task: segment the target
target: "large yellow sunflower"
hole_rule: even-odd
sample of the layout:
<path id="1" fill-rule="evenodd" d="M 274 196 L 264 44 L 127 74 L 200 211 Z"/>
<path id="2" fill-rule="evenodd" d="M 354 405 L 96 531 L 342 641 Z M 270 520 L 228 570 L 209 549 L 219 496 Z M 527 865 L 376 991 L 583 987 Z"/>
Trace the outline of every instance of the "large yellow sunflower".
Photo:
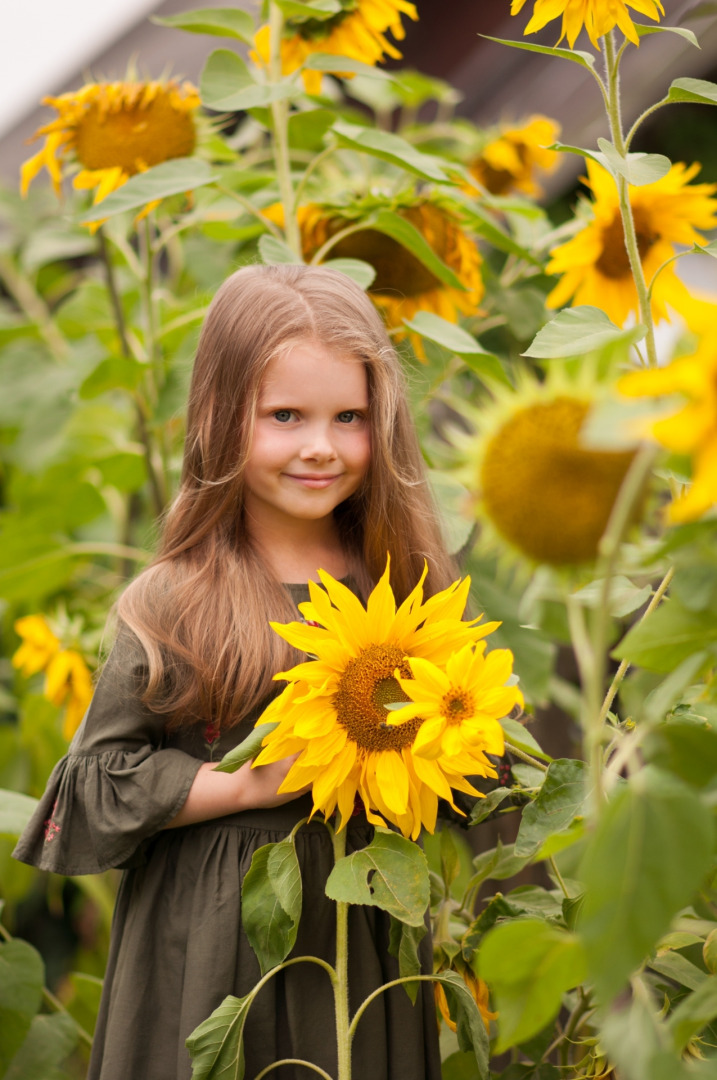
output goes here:
<path id="1" fill-rule="evenodd" d="M 617 325 L 622 326 L 631 313 L 639 316 L 638 300 L 625 246 L 616 185 L 610 175 L 592 160 L 587 161 L 587 184 L 593 192 L 593 220 L 568 241 L 552 251 L 547 272 L 564 275 L 547 298 L 548 305 L 556 309 L 571 301 L 573 305 L 589 305 L 601 308 Z M 698 163 L 688 167 L 679 162 L 660 180 L 646 186 L 630 187 L 629 194 L 642 264 L 648 285 L 661 265 L 675 254 L 675 244 L 692 246 L 704 240 L 698 229 L 710 230 L 717 225 L 717 184 L 688 184 L 700 169 Z M 677 276 L 673 263 L 660 272 L 652 293 L 652 311 L 655 318 L 669 318 L 669 309 L 688 312 L 691 304 L 689 292 Z"/>
<path id="2" fill-rule="evenodd" d="M 410 677 L 409 659 L 419 657 L 444 666 L 454 652 L 479 641 L 498 626 L 497 622 L 478 625 L 479 619 L 463 621 L 470 579 L 465 579 L 423 601 L 424 573 L 410 596 L 396 609 L 387 569 L 368 599 L 366 609 L 348 588 L 320 570 L 323 588 L 310 581 L 310 602 L 299 605 L 307 623 L 272 624 L 275 631 L 296 648 L 316 657 L 274 677 L 290 683 L 257 722 L 279 720 L 278 727 L 266 737 L 254 765 L 262 765 L 299 753 L 279 790 L 292 793 L 312 784 L 314 807 L 328 817 L 338 808 L 342 829 L 351 815 L 358 794 L 372 823 L 397 825 L 406 836 L 417 837 L 422 826 L 434 831 L 439 796 L 452 802 L 451 788 L 478 794 L 464 777 L 473 775 L 494 776 L 496 772 L 481 748 L 464 746 L 458 753 L 427 758 L 413 754 L 413 745 L 422 723 L 421 717 L 390 727 L 386 705 L 408 699 L 395 677 Z"/>
<path id="3" fill-rule="evenodd" d="M 372 66 L 384 61 L 387 56 L 399 60 L 402 54 L 384 36 L 389 32 L 399 41 L 406 35 L 401 21 L 402 13 L 415 21 L 418 17 L 415 5 L 407 0 L 341 0 L 342 11 L 328 19 L 287 19 L 281 46 L 282 74 L 288 75 L 300 68 L 312 53 L 332 54 L 355 59 Z M 254 40 L 256 51 L 252 58 L 268 64 L 270 56 L 270 27 L 266 24 L 257 33 Z M 315 95 L 321 92 L 322 72 L 304 68 L 302 75 L 306 92 Z M 335 75 L 342 73 L 339 63 Z"/>
<path id="4" fill-rule="evenodd" d="M 520 125 L 502 126 L 497 136 L 486 143 L 479 155 L 469 163 L 470 171 L 485 189 L 495 195 L 503 195 L 511 191 L 518 191 L 537 198 L 543 193 L 535 178 L 536 171 L 552 172 L 558 165 L 559 153 L 546 148 L 560 136 L 560 123 L 541 115 L 533 115 Z"/>
<path id="5" fill-rule="evenodd" d="M 377 276 L 368 291 L 375 304 L 381 309 L 390 328 L 399 328 L 421 310 L 433 312 L 452 322 L 457 322 L 461 314 L 475 315 L 485 290 L 481 272 L 482 261 L 476 242 L 465 233 L 457 216 L 448 209 L 427 199 L 420 199 L 413 204 L 392 208 L 418 230 L 439 258 L 453 271 L 464 286 L 462 290 L 443 283 L 415 256 L 397 240 L 370 227 L 360 229 L 341 239 L 331 248 L 327 258 L 351 258 L 363 260 L 374 267 Z M 309 204 L 298 210 L 304 257 L 309 262 L 327 240 L 356 220 L 342 214 L 339 208 Z"/>
<path id="6" fill-rule="evenodd" d="M 587 448 L 581 443 L 581 430 L 593 404 L 599 400 L 600 391 L 585 378 L 583 385 L 554 377 L 542 383 L 526 376 L 517 391 L 497 391 L 494 402 L 483 405 L 477 416 L 479 434 L 466 440 L 464 451 L 469 462 L 463 472 L 464 483 L 475 496 L 475 512 L 500 551 L 508 547 L 533 563 L 542 563 L 558 567 L 584 563 L 594 560 L 617 495 L 635 453 Z"/>
<path id="7" fill-rule="evenodd" d="M 711 335 L 703 337 L 696 354 L 676 359 L 665 367 L 628 373 L 620 379 L 617 389 L 626 396 L 656 396 L 680 394 L 687 402 L 673 414 L 651 424 L 652 434 L 657 441 L 672 451 L 691 456 L 693 463 L 692 483 L 688 490 L 669 506 L 669 516 L 673 522 L 689 521 L 700 517 L 717 503 L 717 348 Z"/>
<path id="8" fill-rule="evenodd" d="M 198 92 L 192 84 L 171 80 L 145 82 L 135 81 L 87 84 L 76 91 L 43 99 L 43 103 L 57 109 L 58 117 L 36 131 L 34 138 L 45 136 L 44 147 L 21 167 L 21 189 L 24 195 L 34 178 L 43 168 L 47 169 L 59 195 L 64 160 L 71 157 L 79 168 L 73 182 L 76 189 L 95 189 L 94 204 L 98 203 L 136 174 L 167 160 L 191 155 L 196 145 L 197 129 L 194 114 L 201 104 Z"/>
<path id="9" fill-rule="evenodd" d="M 665 13 L 661 0 L 534 0 L 533 15 L 525 29 L 524 34 L 537 32 L 551 21 L 562 16 L 561 42 L 566 36 L 571 49 L 584 25 L 593 45 L 599 49 L 599 39 L 617 26 L 630 41 L 639 46 L 639 38 L 629 12 L 628 7 L 656 21 Z M 525 5 L 526 0 L 511 0 L 511 15 L 517 15 Z"/>

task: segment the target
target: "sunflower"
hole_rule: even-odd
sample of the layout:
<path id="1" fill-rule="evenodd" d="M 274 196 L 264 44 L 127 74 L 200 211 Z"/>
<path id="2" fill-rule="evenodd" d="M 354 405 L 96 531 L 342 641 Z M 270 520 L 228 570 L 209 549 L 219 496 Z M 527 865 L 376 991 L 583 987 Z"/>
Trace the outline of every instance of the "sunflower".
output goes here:
<path id="1" fill-rule="evenodd" d="M 93 691 L 91 674 L 82 655 L 76 649 L 62 649 L 60 641 L 51 629 L 43 615 L 30 615 L 17 620 L 13 626 L 23 642 L 12 657 L 12 664 L 26 677 L 45 671 L 44 696 L 56 706 L 66 708 L 62 735 L 69 741 L 77 730 L 91 699 Z"/>
<path id="2" fill-rule="evenodd" d="M 547 298 L 548 305 L 556 309 L 571 301 L 575 305 L 592 305 L 603 309 L 616 325 L 622 326 L 631 313 L 639 316 L 638 299 L 625 246 L 616 185 L 610 175 L 592 160 L 587 161 L 587 184 L 593 192 L 593 220 L 568 241 L 552 251 L 547 272 L 564 275 Z M 648 285 L 661 266 L 674 255 L 676 244 L 691 246 L 704 240 L 697 229 L 713 229 L 717 224 L 717 184 L 688 184 L 701 167 L 695 163 L 688 167 L 678 162 L 663 178 L 649 185 L 629 188 L 629 193 L 641 261 Z M 660 272 L 652 292 L 652 311 L 655 318 L 669 318 L 669 306 L 680 312 L 690 307 L 689 292 L 677 276 L 673 263 Z"/>
<path id="3" fill-rule="evenodd" d="M 581 442 L 581 429 L 599 394 L 598 387 L 549 377 L 544 384 L 526 376 L 518 391 L 497 391 L 494 403 L 485 405 L 478 415 L 479 435 L 466 440 L 465 449 L 468 462 L 463 477 L 469 490 L 475 493 L 475 512 L 487 527 L 487 534 L 495 533 L 496 546 L 510 548 L 531 562 L 563 567 L 593 561 L 619 490 L 635 453 L 585 448 Z"/>
<path id="4" fill-rule="evenodd" d="M 411 679 L 397 678 L 398 684 L 412 702 L 390 715 L 389 724 L 400 725 L 421 716 L 423 722 L 412 745 L 412 754 L 434 759 L 444 754 L 450 757 L 478 750 L 500 756 L 504 754 L 504 736 L 499 720 L 508 715 L 516 704 L 523 704 L 522 695 L 516 686 L 505 686 L 512 673 L 513 654 L 508 649 L 496 649 L 485 655 L 485 642 L 480 642 L 475 646 L 468 644 L 449 657 L 443 669 L 422 657 L 411 657 L 407 662 L 411 672 Z"/>
<path id="5" fill-rule="evenodd" d="M 487 191 L 495 195 L 503 195 L 511 191 L 518 191 L 537 198 L 544 193 L 534 178 L 537 169 L 550 173 L 558 166 L 559 154 L 546 148 L 560 136 L 560 126 L 557 122 L 542 115 L 534 115 L 518 126 L 503 126 L 497 136 L 486 143 L 479 155 L 469 163 L 470 171 Z"/>
<path id="6" fill-rule="evenodd" d="M 675 359 L 665 367 L 628 373 L 618 381 L 618 391 L 627 396 L 657 396 L 679 394 L 687 401 L 676 412 L 653 423 L 651 429 L 654 438 L 665 447 L 677 453 L 689 455 L 693 463 L 692 483 L 688 490 L 669 506 L 669 517 L 674 522 L 690 521 L 700 517 L 717 503 L 717 349 L 710 334 L 703 338 L 696 354 Z"/>
<path id="7" fill-rule="evenodd" d="M 368 226 L 340 239 L 330 250 L 329 258 L 352 258 L 362 260 L 372 265 L 377 274 L 368 292 L 376 305 L 383 313 L 389 328 L 399 328 L 419 311 L 430 311 L 452 322 L 457 322 L 461 314 L 475 315 L 485 289 L 481 274 L 482 260 L 476 244 L 465 232 L 458 217 L 449 209 L 427 199 L 419 199 L 415 203 L 391 208 L 418 230 L 439 258 L 452 270 L 463 285 L 464 290 L 443 283 L 422 262 L 397 240 Z M 309 204 L 299 209 L 299 218 L 304 258 L 309 262 L 327 240 L 355 221 L 336 207 Z M 420 341 L 416 335 L 411 335 L 416 351 L 422 356 Z M 406 336 L 399 331 L 395 337 Z"/>
<path id="8" fill-rule="evenodd" d="M 287 19 L 281 46 L 282 74 L 288 75 L 300 68 L 313 53 L 331 54 L 354 59 L 373 66 L 388 58 L 400 59 L 402 55 L 386 38 L 386 32 L 390 32 L 396 40 L 403 40 L 405 33 L 401 20 L 402 13 L 415 21 L 418 17 L 415 5 L 405 0 L 340 0 L 342 10 L 328 19 Z M 256 51 L 251 57 L 257 62 L 269 63 L 271 46 L 269 25 L 264 25 L 257 33 L 254 40 Z M 322 72 L 304 68 L 302 76 L 306 92 L 315 96 L 321 92 Z M 338 63 L 336 74 L 342 74 Z"/>
<path id="9" fill-rule="evenodd" d="M 598 40 L 617 26 L 630 41 L 639 46 L 639 37 L 631 18 L 628 7 L 657 22 L 664 13 L 661 0 L 534 0 L 533 15 L 525 29 L 524 34 L 535 33 L 562 14 L 562 28 L 560 41 L 567 37 L 571 49 L 584 25 L 593 45 L 599 49 Z M 525 5 L 526 0 L 511 0 L 511 15 L 517 15 Z"/>
<path id="10" fill-rule="evenodd" d="M 324 588 L 309 582 L 311 601 L 298 607 L 307 623 L 272 624 L 275 631 L 296 648 L 316 657 L 274 677 L 290 683 L 258 721 L 279 720 L 278 726 L 264 739 L 263 748 L 253 764 L 262 765 L 299 753 L 278 791 L 291 793 L 312 784 L 314 809 L 329 817 L 338 806 L 342 829 L 352 814 L 357 794 L 362 800 L 369 820 L 376 824 L 393 823 L 407 836 L 417 837 L 423 824 L 431 833 L 435 826 L 438 796 L 452 802 L 451 788 L 477 795 L 465 776 L 496 776 L 495 770 L 480 747 L 467 744 L 458 753 L 427 758 L 413 754 L 413 745 L 422 723 L 420 716 L 396 726 L 387 724 L 388 705 L 408 699 L 397 679 L 410 677 L 409 660 L 418 657 L 444 666 L 453 653 L 482 639 L 499 624 L 462 620 L 470 582 L 467 578 L 423 601 L 425 570 L 415 589 L 397 609 L 389 581 L 389 564 L 364 606 L 350 590 L 322 570 L 319 575 Z"/>
<path id="11" fill-rule="evenodd" d="M 12 657 L 12 665 L 27 678 L 45 669 L 54 656 L 60 649 L 60 642 L 42 615 L 27 615 L 15 621 L 14 628 L 23 642 Z"/>
<path id="12" fill-rule="evenodd" d="M 57 97 L 45 97 L 42 103 L 52 106 L 58 113 L 57 118 L 37 130 L 33 138 L 45 137 L 44 147 L 21 167 L 21 191 L 26 194 L 30 184 L 43 167 L 49 171 L 56 193 L 60 193 L 63 161 L 70 156 L 79 167 L 72 184 L 78 189 L 94 189 L 94 204 L 100 202 L 134 175 L 167 160 L 192 155 L 197 139 L 195 112 L 201 104 L 197 89 L 192 84 L 170 81 L 89 83 L 77 90 Z"/>
<path id="13" fill-rule="evenodd" d="M 487 1032 L 490 1030 L 490 1022 L 498 1018 L 498 1013 L 490 1010 L 489 1001 L 489 989 L 486 983 L 472 971 L 471 967 L 457 957 L 451 970 L 455 970 L 460 974 L 477 1005 Z M 451 1018 L 444 989 L 437 981 L 434 985 L 434 997 L 441 1016 L 452 1031 L 457 1031 L 457 1025 Z"/>

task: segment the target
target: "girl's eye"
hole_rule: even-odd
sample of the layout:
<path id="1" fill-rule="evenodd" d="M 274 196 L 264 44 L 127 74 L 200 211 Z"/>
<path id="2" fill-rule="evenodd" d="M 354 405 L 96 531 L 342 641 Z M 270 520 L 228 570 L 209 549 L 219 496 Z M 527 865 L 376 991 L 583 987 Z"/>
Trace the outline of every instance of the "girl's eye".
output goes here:
<path id="1" fill-rule="evenodd" d="M 347 424 L 359 419 L 360 419 L 360 415 L 356 412 L 352 410 L 347 410 L 338 414 L 337 418 L 340 423 Z"/>
<path id="2" fill-rule="evenodd" d="M 273 416 L 274 418 L 281 423 L 286 423 L 291 420 L 293 415 L 292 410 L 284 409 L 274 411 Z"/>

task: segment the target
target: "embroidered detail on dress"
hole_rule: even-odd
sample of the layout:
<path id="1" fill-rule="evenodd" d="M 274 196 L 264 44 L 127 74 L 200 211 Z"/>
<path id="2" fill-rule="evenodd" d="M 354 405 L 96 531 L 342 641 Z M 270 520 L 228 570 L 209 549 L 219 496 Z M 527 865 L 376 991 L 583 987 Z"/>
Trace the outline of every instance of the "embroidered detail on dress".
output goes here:
<path id="1" fill-rule="evenodd" d="M 214 752 L 215 748 L 214 744 L 217 743 L 221 735 L 221 729 L 218 721 L 210 721 L 205 726 L 203 730 L 203 735 L 206 747 L 209 752 L 210 760 L 214 760 Z"/>
<path id="2" fill-rule="evenodd" d="M 61 830 L 61 827 L 54 819 L 55 812 L 57 808 L 57 799 L 52 808 L 50 816 L 44 823 L 45 842 L 50 843 Z"/>

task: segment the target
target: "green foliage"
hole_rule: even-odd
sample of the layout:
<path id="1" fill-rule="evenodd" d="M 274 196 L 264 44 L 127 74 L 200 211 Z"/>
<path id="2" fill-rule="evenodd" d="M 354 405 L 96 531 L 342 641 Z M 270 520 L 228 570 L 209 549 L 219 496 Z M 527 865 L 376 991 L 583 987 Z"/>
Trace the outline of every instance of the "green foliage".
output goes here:
<path id="1" fill-rule="evenodd" d="M 349 903 L 377 906 L 409 926 L 422 927 L 429 900 L 429 884 L 426 860 L 421 850 L 412 842 L 392 832 L 380 829 L 368 846 L 340 859 L 334 867 L 327 882 L 326 893 L 333 900 Z"/>
<path id="2" fill-rule="evenodd" d="M 288 955 L 295 943 L 302 907 L 301 874 L 292 835 L 285 840 L 259 848 L 253 855 L 251 865 L 242 883 L 242 924 L 257 957 L 263 974 L 282 962 Z"/>
<path id="3" fill-rule="evenodd" d="M 243 1034 L 248 1012 L 254 995 L 250 994 L 242 998 L 227 996 L 221 1004 L 189 1037 L 186 1044 L 192 1059 L 192 1080 L 243 1080 L 245 1069 Z"/>

